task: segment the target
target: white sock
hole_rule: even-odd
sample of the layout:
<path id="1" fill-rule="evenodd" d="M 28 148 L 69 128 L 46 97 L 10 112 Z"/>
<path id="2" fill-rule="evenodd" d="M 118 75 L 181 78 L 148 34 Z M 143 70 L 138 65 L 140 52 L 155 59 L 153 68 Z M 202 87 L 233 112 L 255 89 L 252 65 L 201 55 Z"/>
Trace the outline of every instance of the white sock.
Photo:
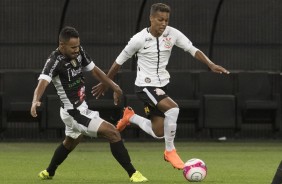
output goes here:
<path id="1" fill-rule="evenodd" d="M 164 137 L 157 137 L 153 131 L 152 129 L 152 125 L 150 120 L 136 114 L 135 114 L 128 120 L 132 123 L 137 125 L 144 131 L 153 137 L 158 139 L 162 139 Z"/>
<path id="2" fill-rule="evenodd" d="M 172 151 L 174 148 L 175 150 L 174 141 L 177 126 L 176 122 L 178 117 L 179 112 L 179 108 L 172 108 L 170 109 L 163 114 L 165 114 L 164 125 L 164 129 L 165 145 L 165 149 L 168 151 Z"/>

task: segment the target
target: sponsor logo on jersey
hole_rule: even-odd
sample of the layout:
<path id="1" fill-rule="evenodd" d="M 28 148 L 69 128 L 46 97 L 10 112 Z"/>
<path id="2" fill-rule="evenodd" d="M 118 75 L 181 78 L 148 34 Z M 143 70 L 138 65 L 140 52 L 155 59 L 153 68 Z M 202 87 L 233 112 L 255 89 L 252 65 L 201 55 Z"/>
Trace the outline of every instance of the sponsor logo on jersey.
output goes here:
<path id="1" fill-rule="evenodd" d="M 48 63 L 49 61 L 50 63 L 50 59 L 49 57 L 46 61 L 46 62 L 43 69 L 42 73 L 44 73 L 45 69 L 46 70 Z M 49 76 L 53 76 L 51 75 L 49 74 Z"/>
<path id="2" fill-rule="evenodd" d="M 74 77 L 81 73 L 81 68 L 76 69 L 78 70 L 73 69 L 69 69 L 71 68 L 67 69 L 68 77 L 69 81 L 71 81 L 71 77 Z"/>
<path id="3" fill-rule="evenodd" d="M 78 70 L 72 69 L 71 70 L 72 77 L 74 77 L 79 74 L 81 73 L 81 68 L 76 69 Z"/>
<path id="4" fill-rule="evenodd" d="M 81 83 L 81 79 L 80 78 L 78 79 L 73 82 L 69 84 L 68 85 L 69 88 L 71 88 L 75 87 Z"/>
<path id="5" fill-rule="evenodd" d="M 78 93 L 79 101 L 82 101 L 80 102 L 84 101 L 86 95 L 85 94 L 85 86 L 83 86 L 79 89 Z"/>
<path id="6" fill-rule="evenodd" d="M 56 60 L 54 64 L 50 70 L 49 75 L 52 79 L 53 72 L 57 65 L 58 65 L 59 61 L 60 60 Z M 49 62 L 49 61 L 48 60 L 48 62 Z"/>
<path id="7" fill-rule="evenodd" d="M 147 106 L 145 107 L 144 108 L 145 114 L 148 115 L 150 114 L 150 110 L 148 106 Z"/>
<path id="8" fill-rule="evenodd" d="M 166 37 L 170 34 L 168 33 L 164 34 L 163 33 L 163 37 Z"/>
<path id="9" fill-rule="evenodd" d="M 148 38 L 147 39 L 146 37 L 145 42 L 147 41 L 151 41 L 153 39 L 150 37 Z"/>

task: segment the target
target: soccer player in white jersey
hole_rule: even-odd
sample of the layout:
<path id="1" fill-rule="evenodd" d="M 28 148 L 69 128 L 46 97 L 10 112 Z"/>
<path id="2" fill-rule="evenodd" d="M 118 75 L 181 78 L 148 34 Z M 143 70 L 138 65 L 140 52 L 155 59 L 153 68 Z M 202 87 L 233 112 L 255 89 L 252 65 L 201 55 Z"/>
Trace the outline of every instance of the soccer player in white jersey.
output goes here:
<path id="1" fill-rule="evenodd" d="M 122 91 L 119 86 L 110 79 L 96 66 L 91 58 L 87 54 L 80 44 L 79 34 L 75 28 L 71 27 L 64 27 L 60 33 L 59 38 L 59 47 L 54 51 L 51 54 L 47 60 L 42 72 L 39 77 L 39 81 L 34 93 L 31 109 L 31 115 L 36 118 L 37 114 L 36 109 L 41 104 L 40 100 L 47 86 L 52 82 L 56 89 L 61 102 L 60 115 L 65 125 L 65 132 L 66 136 L 62 144 L 56 149 L 48 167 L 39 173 L 39 177 L 44 180 L 48 179 L 52 179 L 55 174 L 57 167 L 66 159 L 68 155 L 79 143 L 84 135 L 91 137 L 103 137 L 107 139 L 110 144 L 112 155 L 127 172 L 131 182 L 144 182 L 149 181 L 141 173 L 137 171 L 132 164 L 127 150 L 122 142 L 120 134 L 112 124 L 99 117 L 99 112 L 90 110 L 85 101 L 85 89 L 83 71 L 91 72 L 95 78 L 111 88 L 114 92 L 114 100 L 117 104 Z"/>
<path id="2" fill-rule="evenodd" d="M 166 69 L 171 53 L 172 47 L 175 45 L 181 48 L 186 52 L 190 53 L 194 57 L 205 64 L 214 72 L 228 74 L 229 72 L 224 68 L 215 64 L 201 51 L 197 48 L 193 46 L 192 42 L 180 31 L 168 25 L 170 13 L 170 8 L 167 4 L 157 3 L 151 6 L 150 15 L 150 27 L 144 29 L 132 37 L 126 46 L 114 62 L 108 73 L 109 78 L 113 79 L 123 63 L 136 54 L 138 58 L 137 63 L 137 76 L 135 82 L 135 91 L 137 95 L 149 109 L 149 119 L 139 116 L 129 107 L 125 108 L 123 116 L 117 125 L 117 129 L 121 131 L 128 125 L 132 123 L 137 125 L 146 132 L 155 138 L 165 138 L 165 144 L 164 159 L 172 164 L 173 167 L 179 169 L 183 169 L 184 163 L 178 155 L 174 145 L 174 141 L 177 124 L 176 124 L 179 112 L 179 106 L 168 96 L 166 87 L 169 82 L 170 75 Z M 92 94 L 98 98 L 108 89 L 104 84 L 99 84 L 93 87 Z"/>

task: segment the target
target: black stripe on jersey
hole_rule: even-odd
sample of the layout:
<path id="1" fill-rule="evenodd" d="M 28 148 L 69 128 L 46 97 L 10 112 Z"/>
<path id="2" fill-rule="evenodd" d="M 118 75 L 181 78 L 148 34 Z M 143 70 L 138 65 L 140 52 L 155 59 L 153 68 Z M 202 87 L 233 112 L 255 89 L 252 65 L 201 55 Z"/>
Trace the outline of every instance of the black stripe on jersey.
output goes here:
<path id="1" fill-rule="evenodd" d="M 85 62 L 81 62 L 83 63 L 81 64 L 84 68 L 85 67 L 89 64 L 91 63 L 92 59 L 91 58 L 83 48 L 84 47 L 80 46 L 80 53 Z"/>
<path id="2" fill-rule="evenodd" d="M 160 78 L 158 73 L 160 60 L 160 52 L 159 43 L 159 39 L 157 36 L 156 40 L 157 38 L 157 44 L 158 56 L 157 69 L 157 75 L 160 82 Z"/>
<path id="3" fill-rule="evenodd" d="M 85 116 L 81 114 L 80 115 L 80 111 L 76 109 L 71 109 L 66 111 L 80 124 L 85 125 L 83 126 L 88 127 L 89 123 L 90 123 L 91 119 L 90 119 Z"/>
<path id="4" fill-rule="evenodd" d="M 53 77 L 57 75 L 57 71 L 53 71 L 56 69 L 57 65 L 59 65 L 59 62 L 64 59 L 64 56 L 59 53 L 58 49 L 57 49 L 51 53 L 47 60 L 41 73 L 47 75 L 52 78 Z"/>

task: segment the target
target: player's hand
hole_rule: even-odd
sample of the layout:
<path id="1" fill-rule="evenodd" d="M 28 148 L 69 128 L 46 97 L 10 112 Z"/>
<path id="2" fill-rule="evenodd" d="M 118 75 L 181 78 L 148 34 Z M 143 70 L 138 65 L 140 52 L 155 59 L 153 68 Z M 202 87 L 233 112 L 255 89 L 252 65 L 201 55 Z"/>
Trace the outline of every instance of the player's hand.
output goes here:
<path id="1" fill-rule="evenodd" d="M 101 83 L 97 84 L 96 86 L 92 87 L 92 91 L 91 92 L 93 95 L 94 97 L 95 95 L 97 100 L 101 95 L 104 96 L 104 94 L 108 89 L 108 87 L 105 87 L 107 86 Z"/>
<path id="2" fill-rule="evenodd" d="M 121 89 L 118 85 L 116 85 L 114 91 L 113 96 L 114 100 L 114 104 L 117 105 L 120 103 L 120 100 L 123 94 L 122 90 Z"/>
<path id="3" fill-rule="evenodd" d="M 37 101 L 36 102 L 32 102 L 31 110 L 31 114 L 33 117 L 37 117 L 37 113 L 36 108 L 40 106 L 41 104 L 41 102 Z"/>
<path id="4" fill-rule="evenodd" d="M 210 66 L 210 68 L 213 72 L 221 74 L 224 73 L 225 74 L 229 74 L 230 72 L 221 66 L 214 64 Z"/>

